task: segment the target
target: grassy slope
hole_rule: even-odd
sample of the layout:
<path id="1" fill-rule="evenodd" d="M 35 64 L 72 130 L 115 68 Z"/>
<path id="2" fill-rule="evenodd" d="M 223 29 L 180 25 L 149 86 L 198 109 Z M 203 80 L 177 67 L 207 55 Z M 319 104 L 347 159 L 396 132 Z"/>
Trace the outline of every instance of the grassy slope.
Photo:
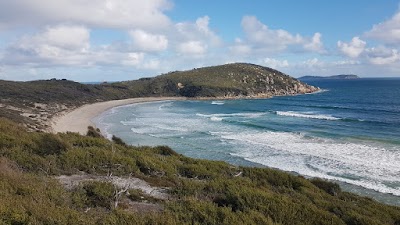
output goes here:
<path id="1" fill-rule="evenodd" d="M 400 208 L 381 204 L 370 199 L 344 192 L 335 184 L 319 180 L 309 181 L 303 178 L 272 169 L 237 167 L 221 162 L 193 159 L 177 154 L 167 147 L 138 147 L 126 146 L 116 139 L 119 144 L 111 142 L 100 137 L 81 136 L 73 133 L 64 134 L 30 133 L 7 120 L 0 119 L 0 224 L 394 224 L 400 224 Z M 97 175 L 105 175 L 110 173 L 124 177 L 132 176 L 144 179 L 156 186 L 168 187 L 171 196 L 171 200 L 158 202 L 165 208 L 159 213 L 135 213 L 125 209 L 123 205 L 117 208 L 112 207 L 114 187 L 106 183 L 93 182 L 71 190 L 66 190 L 52 178 L 54 175 L 83 173 Z M 123 198 L 134 198 L 128 195 Z M 91 131 L 92 136 L 97 133 Z"/>

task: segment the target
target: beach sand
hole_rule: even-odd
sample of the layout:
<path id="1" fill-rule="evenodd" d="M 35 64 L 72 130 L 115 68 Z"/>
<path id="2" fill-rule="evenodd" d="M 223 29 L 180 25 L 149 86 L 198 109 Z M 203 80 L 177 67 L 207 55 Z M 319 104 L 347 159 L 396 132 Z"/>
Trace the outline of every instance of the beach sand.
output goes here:
<path id="1" fill-rule="evenodd" d="M 114 107 L 131 104 L 138 103 L 158 101 L 173 100 L 183 100 L 186 98 L 178 97 L 148 97 L 144 98 L 133 98 L 129 99 L 117 100 L 102 102 L 92 104 L 88 104 L 75 109 L 71 111 L 58 116 L 54 117 L 51 123 L 51 132 L 55 133 L 62 132 L 77 132 L 84 135 L 86 134 L 88 126 L 96 127 L 91 120 L 95 117 L 99 115 L 103 112 Z"/>

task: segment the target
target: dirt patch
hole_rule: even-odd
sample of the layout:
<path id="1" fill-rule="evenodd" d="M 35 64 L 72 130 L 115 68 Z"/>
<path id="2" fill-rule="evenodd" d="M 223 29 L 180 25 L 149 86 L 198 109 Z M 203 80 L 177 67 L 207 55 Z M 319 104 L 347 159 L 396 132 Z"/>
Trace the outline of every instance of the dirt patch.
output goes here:
<path id="1" fill-rule="evenodd" d="M 154 198 L 162 200 L 166 200 L 170 197 L 168 193 L 166 188 L 159 187 L 155 187 L 150 185 L 145 181 L 141 179 L 133 177 L 128 177 L 106 176 L 101 176 L 86 174 L 81 175 L 74 175 L 68 176 L 64 175 L 55 177 L 66 189 L 72 189 L 77 186 L 86 181 L 93 181 L 110 182 L 120 189 L 139 189 L 144 193 Z"/>

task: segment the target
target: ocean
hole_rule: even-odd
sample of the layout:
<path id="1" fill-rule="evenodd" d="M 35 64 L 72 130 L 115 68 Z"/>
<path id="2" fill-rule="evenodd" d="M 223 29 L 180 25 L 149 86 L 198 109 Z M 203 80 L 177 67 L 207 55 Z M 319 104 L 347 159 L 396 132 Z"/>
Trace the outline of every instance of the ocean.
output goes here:
<path id="1" fill-rule="evenodd" d="M 175 101 L 154 102 L 117 107 L 105 112 L 93 121 L 108 137 L 115 135 L 132 145 L 167 145 L 180 153 L 190 157 L 224 161 L 237 165 L 271 167 L 309 177 L 318 177 L 338 182 L 344 190 L 368 196 L 389 204 L 400 205 L 400 79 L 369 78 L 349 80 L 312 80 L 307 83 L 323 88 L 321 92 L 312 94 L 292 96 L 276 97 L 268 99 Z"/>

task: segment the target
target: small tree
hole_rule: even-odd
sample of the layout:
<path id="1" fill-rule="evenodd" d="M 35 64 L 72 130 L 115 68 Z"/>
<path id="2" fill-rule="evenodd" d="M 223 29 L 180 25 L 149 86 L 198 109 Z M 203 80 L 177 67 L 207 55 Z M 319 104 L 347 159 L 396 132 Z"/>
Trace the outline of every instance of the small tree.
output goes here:
<path id="1" fill-rule="evenodd" d="M 88 130 L 86 135 L 92 137 L 102 137 L 100 129 L 96 128 L 96 129 L 92 126 L 88 126 Z"/>
<path id="2" fill-rule="evenodd" d="M 122 139 L 114 135 L 112 137 L 112 141 L 116 144 L 123 146 L 125 146 L 126 148 L 127 145 Z"/>

